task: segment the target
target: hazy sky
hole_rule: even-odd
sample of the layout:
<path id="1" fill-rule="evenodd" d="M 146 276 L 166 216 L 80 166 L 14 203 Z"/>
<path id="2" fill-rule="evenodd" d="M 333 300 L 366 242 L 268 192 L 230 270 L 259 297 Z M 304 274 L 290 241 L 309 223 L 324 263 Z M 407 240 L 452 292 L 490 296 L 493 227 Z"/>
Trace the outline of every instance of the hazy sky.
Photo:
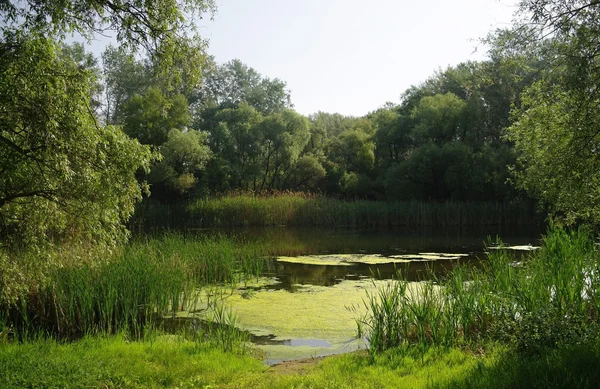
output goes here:
<path id="1" fill-rule="evenodd" d="M 422 82 L 436 70 L 470 59 L 475 60 L 485 58 L 485 48 L 477 41 L 491 30 L 510 26 L 516 0 L 369 0 L 217 0 L 218 10 L 213 22 L 205 19 L 200 23 L 202 35 L 210 40 L 209 52 L 219 63 L 237 58 L 266 76 L 279 78 L 287 82 L 296 110 L 304 115 L 318 111 L 335 112 L 351 115 L 363 115 L 383 105 L 386 101 L 399 102 L 400 95 L 408 86 Z"/>

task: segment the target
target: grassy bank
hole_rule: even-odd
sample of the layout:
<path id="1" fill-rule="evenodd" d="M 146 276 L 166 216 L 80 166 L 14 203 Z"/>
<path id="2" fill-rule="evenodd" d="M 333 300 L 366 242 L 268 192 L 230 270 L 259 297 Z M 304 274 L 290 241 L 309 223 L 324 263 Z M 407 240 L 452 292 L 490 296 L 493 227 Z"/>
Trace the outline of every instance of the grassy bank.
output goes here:
<path id="1" fill-rule="evenodd" d="M 249 226 L 345 226 L 368 227 L 439 227 L 500 225 L 505 226 L 534 225 L 540 221 L 532 205 L 520 202 L 472 202 L 468 203 L 452 202 L 389 202 L 360 200 L 350 201 L 300 193 L 282 193 L 278 194 L 257 196 L 246 194 L 235 194 L 214 198 L 196 200 L 190 204 L 168 205 L 152 202 L 146 202 L 138 207 L 133 223 L 136 228 L 195 228 Z"/>
<path id="2" fill-rule="evenodd" d="M 430 348 L 424 353 L 414 349 L 390 350 L 372 358 L 367 353 L 357 353 L 269 368 L 253 357 L 227 353 L 206 345 L 177 338 L 161 336 L 151 340 L 132 342 L 118 336 L 114 337 L 89 337 L 74 343 L 63 344 L 48 340 L 19 344 L 0 344 L 0 381 L 5 389 L 58 387 L 65 388 L 314 388 L 568 388 L 594 388 L 600 380 L 600 348 L 596 345 L 557 350 L 542 356 L 523 357 L 500 345 L 492 345 L 474 350 L 453 348 Z"/>
<path id="3" fill-rule="evenodd" d="M 109 334 L 124 331 L 136 336 L 142 335 L 145 329 L 155 326 L 164 315 L 174 314 L 188 305 L 203 287 L 218 283 L 236 283 L 244 278 L 260 274 L 264 262 L 262 258 L 264 250 L 260 244 L 237 242 L 233 239 L 188 237 L 178 234 L 171 234 L 158 237 L 138 238 L 119 253 L 107 258 L 94 258 L 76 261 L 59 261 L 47 270 L 45 280 L 30 288 L 13 302 L 0 304 L 0 332 L 21 339 L 42 334 L 66 338 L 75 338 L 87 334 Z"/>

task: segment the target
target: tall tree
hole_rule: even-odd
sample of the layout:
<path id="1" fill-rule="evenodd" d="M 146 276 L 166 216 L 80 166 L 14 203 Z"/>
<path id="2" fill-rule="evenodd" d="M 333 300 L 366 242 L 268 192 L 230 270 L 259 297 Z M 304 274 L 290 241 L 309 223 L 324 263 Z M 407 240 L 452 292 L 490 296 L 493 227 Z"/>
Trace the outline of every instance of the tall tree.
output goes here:
<path id="1" fill-rule="evenodd" d="M 523 106 L 515 112 L 515 124 L 509 128 L 509 138 L 514 141 L 520 156 L 516 175 L 519 185 L 534 194 L 542 201 L 550 205 L 555 214 L 570 223 L 584 221 L 596 224 L 600 223 L 600 158 L 597 151 L 600 146 L 600 133 L 596 120 L 600 112 L 600 24 L 600 3 L 593 1 L 569 0 L 554 1 L 540 0 L 525 0 L 521 2 L 522 19 L 513 36 L 518 43 L 538 42 L 547 38 L 548 68 L 542 75 L 542 79 L 527 89 L 523 96 Z"/>
<path id="2" fill-rule="evenodd" d="M 0 16 L 4 22 L 0 28 L 3 33 L 12 33 L 16 31 L 36 31 L 41 34 L 61 38 L 69 33 L 76 32 L 90 40 L 95 33 L 109 31 L 116 32 L 116 39 L 123 46 L 132 51 L 145 50 L 159 66 L 162 74 L 168 77 L 173 84 L 180 82 L 182 75 L 177 64 L 184 63 L 193 63 L 192 58 L 204 58 L 205 44 L 198 34 L 195 24 L 196 20 L 215 10 L 214 0 L 173 0 L 169 1 L 155 0 L 142 1 L 104 0 L 5 0 L 0 3 Z M 193 74 L 196 78 L 200 76 L 200 68 Z"/>
<path id="3" fill-rule="evenodd" d="M 141 195 L 141 188 L 135 177 L 136 170 L 149 167 L 150 155 L 149 149 L 128 138 L 119 128 L 99 125 L 90 107 L 91 88 L 94 72 L 81 69 L 78 63 L 61 54 L 60 47 L 48 39 L 18 34 L 0 44 L 0 102 L 0 211 L 0 247 L 35 247 L 67 239 L 111 246 L 126 236 L 123 224 L 132 213 L 134 205 Z"/>
<path id="4" fill-rule="evenodd" d="M 244 102 L 252 106 L 259 112 L 265 114 L 281 111 L 288 108 L 292 108 L 290 93 L 285 82 L 278 79 L 271 79 L 263 76 L 254 69 L 236 59 L 221 65 L 216 65 L 206 73 L 202 87 L 191 100 L 202 107 L 212 107 L 217 106 L 232 107 Z"/>

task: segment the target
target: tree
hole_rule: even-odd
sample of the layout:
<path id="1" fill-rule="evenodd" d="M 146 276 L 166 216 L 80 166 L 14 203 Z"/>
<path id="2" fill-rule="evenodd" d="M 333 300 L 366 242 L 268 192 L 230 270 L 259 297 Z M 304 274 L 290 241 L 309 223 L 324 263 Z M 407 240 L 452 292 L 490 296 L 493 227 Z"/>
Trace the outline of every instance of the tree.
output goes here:
<path id="1" fill-rule="evenodd" d="M 260 136 L 260 154 L 259 158 L 261 169 L 261 178 L 254 189 L 259 191 L 276 189 L 280 188 L 285 176 L 285 172 L 292 168 L 295 164 L 310 138 L 309 125 L 308 120 L 304 117 L 291 110 L 284 110 L 284 111 L 267 116 L 258 125 L 257 131 Z"/>
<path id="2" fill-rule="evenodd" d="M 12 33 L 16 31 L 35 32 L 44 35 L 62 38 L 69 33 L 76 32 L 90 40 L 96 32 L 114 31 L 118 42 L 127 49 L 135 52 L 144 49 L 156 63 L 160 65 L 161 73 L 169 78 L 175 85 L 181 80 L 182 74 L 178 71 L 181 67 L 173 65 L 184 63 L 195 63 L 194 57 L 202 61 L 205 57 L 204 52 L 205 44 L 197 34 L 194 19 L 201 18 L 207 13 L 215 12 L 215 0 L 174 0 L 170 1 L 154 0 L 145 1 L 101 0 L 5 0 L 0 3 L 0 16 L 3 21 L 0 31 L 4 33 Z M 200 69 L 197 67 L 194 77 L 200 77 Z"/>
<path id="3" fill-rule="evenodd" d="M 132 54 L 128 53 L 123 48 L 116 48 L 112 46 L 108 46 L 102 55 L 103 68 L 106 96 L 106 100 L 104 110 L 105 122 L 108 124 L 123 125 L 125 118 L 125 110 L 127 104 L 133 96 L 137 94 L 142 95 L 151 82 L 150 71 L 144 63 L 136 60 Z"/>
<path id="4" fill-rule="evenodd" d="M 101 73 L 97 60 L 92 53 L 86 52 L 85 47 L 80 43 L 76 42 L 72 44 L 62 44 L 61 47 L 60 56 L 64 56 L 67 61 L 74 61 L 80 69 L 84 69 L 92 75 L 90 78 L 91 85 L 90 86 L 91 98 L 90 103 L 92 108 L 96 114 L 99 113 L 102 104 L 101 97 L 103 90 L 102 84 L 100 83 Z"/>
<path id="5" fill-rule="evenodd" d="M 211 155 L 210 149 L 206 144 L 206 134 L 193 130 L 183 132 L 177 129 L 172 129 L 168 135 L 168 139 L 160 148 L 163 159 L 154 166 L 148 176 L 148 182 L 152 185 L 165 185 L 179 194 L 185 194 L 193 188 L 198 180 L 197 176 L 205 167 Z"/>
<path id="6" fill-rule="evenodd" d="M 216 111 L 215 115 L 210 120 L 210 125 L 207 126 L 209 131 L 209 145 L 214 154 L 220 160 L 209 166 L 210 175 L 223 176 L 223 168 L 227 171 L 227 185 L 223 186 L 223 179 L 211 181 L 216 183 L 220 181 L 220 184 L 214 185 L 215 189 L 227 189 L 236 188 L 248 190 L 251 184 L 255 187 L 261 170 L 259 158 L 260 154 L 260 142 L 261 136 L 257 125 L 263 120 L 263 116 L 254 108 L 245 102 L 234 108 L 228 108 Z"/>
<path id="7" fill-rule="evenodd" d="M 458 139 L 465 139 L 468 128 L 464 125 L 463 119 L 467 104 L 455 94 L 449 93 L 423 97 L 413 111 L 412 117 L 416 124 L 414 131 L 416 139 L 425 140 L 429 140 L 439 145 Z"/>
<path id="8" fill-rule="evenodd" d="M 521 23 L 516 29 L 512 39 L 504 45 L 510 48 L 516 44 L 545 41 L 549 68 L 542 73 L 542 79 L 531 86 L 522 94 L 523 106 L 514 112 L 515 123 L 509 128 L 509 139 L 515 142 L 515 147 L 519 155 L 519 162 L 515 171 L 518 185 L 528 190 L 544 203 L 550 205 L 554 214 L 568 223 L 584 221 L 594 224 L 600 223 L 600 168 L 600 159 L 598 153 L 600 141 L 597 119 L 600 109 L 600 54 L 597 49 L 600 41 L 600 27 L 597 22 L 600 15 L 600 3 L 593 1 L 567 0 L 552 2 L 545 0 L 526 0 L 521 2 Z"/>
<path id="9" fill-rule="evenodd" d="M 191 117 L 188 110 L 187 101 L 184 96 L 179 94 L 170 98 L 161 92 L 158 88 L 150 87 L 142 94 L 137 94 L 131 97 L 124 109 L 124 132 L 130 136 L 137 139 L 143 144 L 159 146 L 166 142 L 169 132 L 173 129 L 183 130 L 191 123 Z"/>
<path id="10" fill-rule="evenodd" d="M 136 170 L 149 167 L 151 156 L 149 149 L 130 139 L 119 128 L 99 125 L 90 107 L 90 87 L 93 83 L 93 72 L 80 68 L 76 62 L 61 54 L 61 48 L 49 39 L 17 34 L 0 43 L 0 165 L 0 245 L 9 250 L 38 248 L 67 240 L 111 247 L 127 236 L 124 223 L 132 214 L 135 202 L 141 198 L 142 189 L 135 177 Z"/>
<path id="11" fill-rule="evenodd" d="M 285 82 L 276 78 L 272 79 L 264 77 L 254 69 L 236 59 L 222 65 L 217 65 L 207 72 L 201 89 L 197 91 L 196 95 L 192 100 L 204 107 L 218 106 L 228 108 L 234 107 L 243 102 L 248 104 L 263 114 L 278 112 L 292 107 L 290 93 Z"/>

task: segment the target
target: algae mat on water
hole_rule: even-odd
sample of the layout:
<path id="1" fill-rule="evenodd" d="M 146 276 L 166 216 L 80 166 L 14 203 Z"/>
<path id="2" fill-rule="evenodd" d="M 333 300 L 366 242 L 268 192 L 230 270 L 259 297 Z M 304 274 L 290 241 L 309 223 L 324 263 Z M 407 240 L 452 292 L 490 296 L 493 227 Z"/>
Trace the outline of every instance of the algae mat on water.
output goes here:
<path id="1" fill-rule="evenodd" d="M 407 263 L 415 261 L 455 260 L 469 256 L 469 254 L 449 253 L 419 253 L 417 254 L 409 254 L 385 256 L 378 254 L 340 254 L 318 255 L 311 255 L 292 257 L 283 256 L 277 257 L 277 261 L 282 262 L 310 265 L 349 266 L 357 264 L 362 264 L 373 265 L 395 263 Z"/>
<path id="2" fill-rule="evenodd" d="M 392 281 L 388 280 L 365 280 L 353 281 L 347 280 L 330 287 L 307 285 L 298 286 L 294 293 L 284 290 L 262 289 L 254 292 L 249 299 L 241 289 L 226 298 L 226 303 L 238 316 L 241 328 L 256 336 L 272 335 L 266 345 L 259 342 L 258 347 L 266 352 L 268 362 L 272 362 L 350 352 L 367 346 L 362 339 L 356 339 L 356 319 L 363 315 L 366 309 L 363 303 L 367 292 L 374 292 L 376 288 Z M 418 289 L 418 283 L 410 283 L 410 289 Z"/>

